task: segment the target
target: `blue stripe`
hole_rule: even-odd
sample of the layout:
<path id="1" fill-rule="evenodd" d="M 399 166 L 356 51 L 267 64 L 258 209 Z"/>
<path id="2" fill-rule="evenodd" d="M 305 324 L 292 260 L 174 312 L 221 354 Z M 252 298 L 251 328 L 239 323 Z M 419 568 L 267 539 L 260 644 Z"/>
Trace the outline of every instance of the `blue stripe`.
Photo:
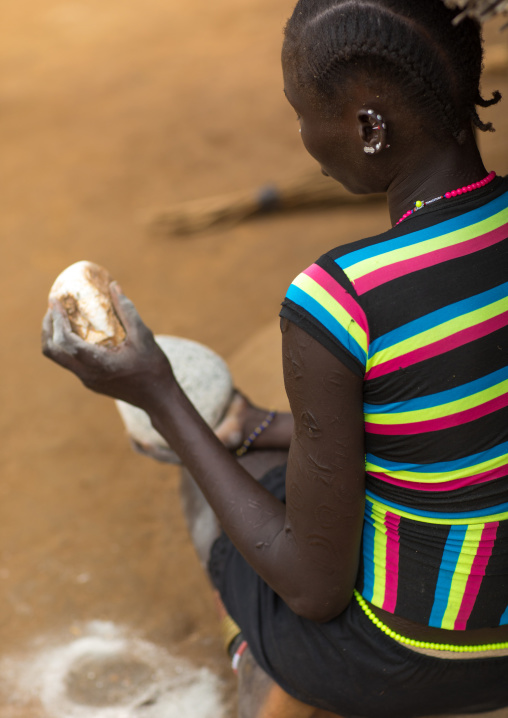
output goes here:
<path id="1" fill-rule="evenodd" d="M 506 208 L 508 201 L 508 193 L 505 193 L 484 206 L 454 218 L 412 233 L 409 226 L 409 233 L 385 242 L 381 245 L 377 243 L 349 253 L 336 259 L 335 262 L 344 270 L 360 262 L 375 256 L 381 257 L 380 246 L 386 253 L 396 250 L 463 229 L 496 214 Z"/>
<path id="2" fill-rule="evenodd" d="M 432 408 L 440 406 L 465 398 L 470 397 L 480 392 L 493 387 L 508 379 L 508 366 L 468 383 L 462 385 L 445 391 L 404 401 L 384 404 L 364 404 L 364 414 L 373 414 L 398 413 Z"/>
<path id="3" fill-rule="evenodd" d="M 387 500 L 376 495 L 367 489 L 366 496 L 380 503 L 384 506 L 388 506 L 392 508 L 396 511 L 408 513 L 415 516 L 420 516 L 430 518 L 436 518 L 444 520 L 449 519 L 453 520 L 460 519 L 489 517 L 506 512 L 508 511 L 508 502 L 488 507 L 484 509 L 474 511 L 446 513 L 442 512 L 428 511 L 412 508 Z"/>
<path id="4" fill-rule="evenodd" d="M 363 530 L 363 548 L 364 570 L 364 582 L 362 594 L 366 600 L 371 601 L 374 593 L 374 545 L 375 529 L 373 523 L 373 505 L 370 501 L 366 500 L 365 509 L 365 518 Z"/>
<path id="5" fill-rule="evenodd" d="M 441 628 L 443 619 L 447 606 L 453 577 L 467 530 L 468 526 L 451 526 L 449 534 L 444 548 L 437 582 L 435 592 L 434 602 L 429 621 L 429 626 Z"/>
<path id="6" fill-rule="evenodd" d="M 508 604 L 501 618 L 499 626 L 500 625 L 508 625 Z"/>
<path id="7" fill-rule="evenodd" d="M 371 357 L 381 350 L 393 346 L 398 343 L 441 325 L 446 322 L 478 309 L 485 307 L 508 296 L 508 282 L 494 288 L 439 309 L 387 333 L 371 342 L 369 353 Z"/>
<path id="8" fill-rule="evenodd" d="M 508 441 L 481 452 L 458 459 L 427 464 L 400 463 L 380 458 L 367 452 L 366 459 L 367 463 L 374 464 L 388 471 L 405 471 L 427 473 L 442 473 L 471 467 L 476 465 L 485 461 L 490 461 L 500 457 L 508 453 Z"/>
<path id="9" fill-rule="evenodd" d="M 365 367 L 367 358 L 366 353 L 358 343 L 336 319 L 318 302 L 305 292 L 295 285 L 291 284 L 286 294 L 287 298 L 304 309 L 308 314 L 329 331 L 346 350 L 350 353 Z"/>

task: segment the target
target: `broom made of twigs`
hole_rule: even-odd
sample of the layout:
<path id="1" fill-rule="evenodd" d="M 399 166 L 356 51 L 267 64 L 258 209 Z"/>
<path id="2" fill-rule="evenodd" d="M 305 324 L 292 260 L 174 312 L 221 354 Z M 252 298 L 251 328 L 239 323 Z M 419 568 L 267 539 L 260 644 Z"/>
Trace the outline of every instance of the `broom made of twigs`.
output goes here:
<path id="1" fill-rule="evenodd" d="M 291 211 L 315 207 L 334 207 L 339 205 L 365 203 L 383 199 L 385 195 L 352 195 L 339 184 L 317 172 L 312 172 L 281 183 L 267 185 L 255 190 L 240 191 L 202 199 L 193 200 L 177 204 L 158 213 L 150 223 L 151 230 L 158 234 L 188 235 L 212 228 L 225 228 L 233 226 L 246 219 L 271 212 Z"/>

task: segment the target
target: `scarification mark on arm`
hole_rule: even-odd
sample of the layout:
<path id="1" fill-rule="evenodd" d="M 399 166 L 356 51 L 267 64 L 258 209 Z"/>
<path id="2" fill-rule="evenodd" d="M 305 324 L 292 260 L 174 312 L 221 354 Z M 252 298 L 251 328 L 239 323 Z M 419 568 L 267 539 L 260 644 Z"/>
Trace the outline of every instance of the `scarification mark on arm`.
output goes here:
<path id="1" fill-rule="evenodd" d="M 309 411 L 304 411 L 301 418 L 301 422 L 302 426 L 306 433 L 309 438 L 316 439 L 321 437 L 323 433 L 315 416 Z"/>
<path id="2" fill-rule="evenodd" d="M 300 358 L 296 356 L 294 352 L 290 350 L 286 355 L 289 365 L 290 378 L 295 381 L 303 379 L 305 375 L 302 366 Z"/>
<path id="3" fill-rule="evenodd" d="M 307 458 L 308 475 L 311 480 L 323 482 L 327 487 L 332 484 L 335 474 L 334 470 L 327 464 L 321 462 L 309 454 Z"/>
<path id="4" fill-rule="evenodd" d="M 265 525 L 269 521 L 276 515 L 273 511 L 262 508 L 262 504 L 260 501 L 249 499 L 247 505 L 249 510 L 248 519 L 246 518 L 244 513 L 242 512 L 242 520 L 248 520 L 249 525 L 254 528 L 258 528 Z M 251 513 L 253 509 L 256 513 Z"/>
<path id="5" fill-rule="evenodd" d="M 350 451 L 347 445 L 340 439 L 336 439 L 334 443 L 334 458 L 338 461 L 343 462 L 347 462 L 350 457 Z"/>
<path id="6" fill-rule="evenodd" d="M 326 529 L 335 527 L 340 519 L 339 514 L 328 506 L 324 504 L 319 506 L 315 509 L 314 514 L 316 521 L 322 528 Z"/>

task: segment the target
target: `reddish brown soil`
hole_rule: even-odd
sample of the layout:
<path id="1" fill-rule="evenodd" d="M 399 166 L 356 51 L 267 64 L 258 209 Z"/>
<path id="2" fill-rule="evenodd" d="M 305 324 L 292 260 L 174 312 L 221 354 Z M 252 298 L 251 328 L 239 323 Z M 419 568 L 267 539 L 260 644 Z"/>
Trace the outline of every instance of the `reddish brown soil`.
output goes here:
<path id="1" fill-rule="evenodd" d="M 88 258 L 109 268 L 155 332 L 185 336 L 206 343 L 228 359 L 275 316 L 287 284 L 302 267 L 332 245 L 387 228 L 385 208 L 333 210 L 272 217 L 185 239 L 154 237 L 146 229 L 150 217 L 170 203 L 276 182 L 314 167 L 300 145 L 294 114 L 283 98 L 279 58 L 282 30 L 293 0 L 193 0 L 189 2 L 97 0 L 5 0 L 2 10 L 0 53 L 0 231 L 2 239 L 2 360 L 0 473 L 0 657 L 27 646 L 34 638 L 56 632 L 73 637 L 84 620 L 101 619 L 131 627 L 144 637 L 220 672 L 232 692 L 234 684 L 221 648 L 210 589 L 194 555 L 178 505 L 177 471 L 131 453 L 113 402 L 87 392 L 76 379 L 40 356 L 39 333 L 49 288 L 59 272 L 74 261 Z M 499 132 L 483 140 L 488 168 L 508 172 L 508 126 L 503 105 L 488 112 Z M 508 89 L 506 76 L 487 76 L 484 90 Z M 0 698 L 0 718 L 11 715 L 8 695 Z M 493 42 L 508 41 L 491 30 Z M 247 388 L 256 401 L 256 386 Z"/>

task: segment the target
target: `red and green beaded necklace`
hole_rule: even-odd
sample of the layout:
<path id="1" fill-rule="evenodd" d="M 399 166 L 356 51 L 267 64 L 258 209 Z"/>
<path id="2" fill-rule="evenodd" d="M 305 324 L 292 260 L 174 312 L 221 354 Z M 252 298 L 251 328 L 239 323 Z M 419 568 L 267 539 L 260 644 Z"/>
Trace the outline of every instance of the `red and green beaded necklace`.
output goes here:
<path id="1" fill-rule="evenodd" d="M 402 222 L 414 213 L 426 206 L 444 198 L 448 199 L 456 197 L 483 187 L 490 183 L 496 176 L 496 173 L 492 170 L 484 179 L 466 186 L 451 191 L 427 201 L 417 200 L 413 209 L 409 210 L 397 221 L 395 226 Z"/>

